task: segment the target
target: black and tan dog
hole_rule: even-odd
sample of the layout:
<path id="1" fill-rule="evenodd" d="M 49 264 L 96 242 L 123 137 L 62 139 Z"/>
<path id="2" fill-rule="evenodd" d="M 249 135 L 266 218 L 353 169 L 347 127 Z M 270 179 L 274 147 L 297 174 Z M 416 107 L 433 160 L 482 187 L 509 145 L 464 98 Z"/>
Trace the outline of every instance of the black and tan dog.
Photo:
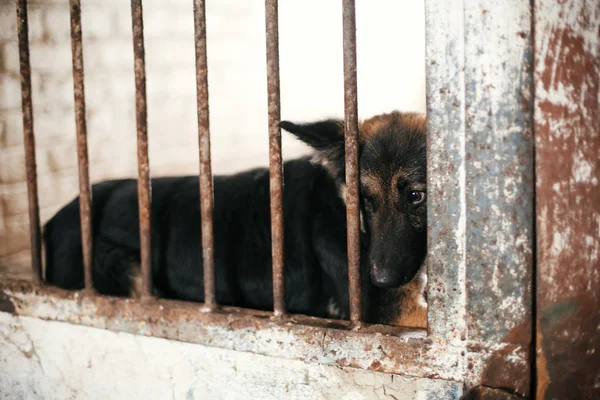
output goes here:
<path id="1" fill-rule="evenodd" d="M 425 318 L 422 294 L 425 283 L 422 267 L 426 252 L 426 140 L 424 115 L 394 112 L 370 118 L 360 124 L 359 143 L 364 310 L 367 321 L 423 327 Z M 289 161 L 284 164 L 284 195 L 286 304 L 290 312 L 324 317 L 348 318 L 346 235 L 344 144 L 343 123 L 335 119 L 307 124 L 281 123 L 281 127 L 315 149 L 314 157 Z M 256 169 L 247 172 L 214 178 L 214 247 L 217 299 L 219 304 L 266 310 L 273 308 L 272 289 L 268 169 Z M 199 190 L 197 177 L 156 178 L 152 180 L 152 274 L 156 291 L 163 297 L 203 302 L 203 282 L 200 231 Z M 93 279 L 95 288 L 102 294 L 129 296 L 135 289 L 135 277 L 139 260 L 139 238 L 137 188 L 135 180 L 115 180 L 93 185 Z M 79 206 L 77 198 L 58 212 L 45 226 L 46 278 L 48 282 L 67 289 L 83 288 L 82 250 L 80 240 Z"/>

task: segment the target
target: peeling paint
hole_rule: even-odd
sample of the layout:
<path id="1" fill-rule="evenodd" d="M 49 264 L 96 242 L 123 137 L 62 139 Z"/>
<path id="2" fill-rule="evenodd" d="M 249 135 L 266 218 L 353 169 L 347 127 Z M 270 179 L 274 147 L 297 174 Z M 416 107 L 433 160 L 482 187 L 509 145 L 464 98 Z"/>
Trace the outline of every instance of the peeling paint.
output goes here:
<path id="1" fill-rule="evenodd" d="M 537 268 L 537 399 L 567 398 L 600 398 L 600 338 L 598 331 L 600 319 L 600 190 L 598 183 L 600 166 L 600 3 L 592 0 L 567 0 L 558 3 L 550 0 L 535 1 L 536 92 L 534 120 L 536 132 Z"/>
<path id="2" fill-rule="evenodd" d="M 462 365 L 467 386 L 476 385 L 483 381 L 502 382 L 523 396 L 529 393 L 529 351 L 531 340 L 531 309 L 534 229 L 532 97 L 533 93 L 531 2 L 524 0 L 513 0 L 496 4 L 474 0 L 426 3 L 427 26 L 428 156 L 428 220 L 436 222 L 429 229 L 429 330 L 433 340 L 440 336 L 465 354 Z"/>
<path id="3" fill-rule="evenodd" d="M 578 153 L 576 157 L 574 158 L 573 163 L 572 171 L 573 177 L 577 183 L 586 182 L 591 181 L 592 177 L 592 166 L 584 157 L 582 153 Z"/>

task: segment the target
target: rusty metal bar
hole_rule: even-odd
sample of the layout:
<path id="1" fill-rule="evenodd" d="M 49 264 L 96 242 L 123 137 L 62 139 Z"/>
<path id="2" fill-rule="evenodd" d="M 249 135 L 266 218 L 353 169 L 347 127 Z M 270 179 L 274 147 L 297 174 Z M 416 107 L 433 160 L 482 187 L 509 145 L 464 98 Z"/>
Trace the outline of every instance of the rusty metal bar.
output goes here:
<path id="1" fill-rule="evenodd" d="M 75 113 L 77 136 L 77 147 L 80 195 L 79 199 L 82 248 L 83 256 L 85 289 L 93 290 L 92 269 L 92 230 L 91 211 L 92 201 L 89 174 L 89 165 L 87 139 L 86 110 L 84 84 L 84 75 L 82 41 L 81 12 L 81 0 L 70 0 L 71 33 L 74 91 Z"/>
<path id="2" fill-rule="evenodd" d="M 360 221 L 359 198 L 358 169 L 358 122 L 357 103 L 356 38 L 355 0 L 343 0 L 343 43 L 344 67 L 345 142 L 346 188 L 347 230 L 348 264 L 350 311 L 350 320 L 354 323 L 359 323 L 362 318 L 362 306 L 360 272 Z"/>
<path id="3" fill-rule="evenodd" d="M 272 245 L 273 290 L 274 302 L 274 312 L 276 316 L 282 316 L 286 313 L 285 300 L 284 255 L 284 228 L 283 205 L 283 171 L 281 149 L 281 131 L 279 127 L 280 117 L 280 92 L 279 59 L 278 16 L 278 0 L 265 0 L 267 63 L 268 97 L 269 154 L 270 190 L 271 239 Z"/>
<path id="4" fill-rule="evenodd" d="M 35 141 L 33 123 L 32 98 L 31 85 L 31 72 L 29 56 L 28 17 L 28 8 L 26 0 L 17 0 L 17 18 L 19 49 L 21 84 L 24 141 L 25 153 L 26 174 L 28 194 L 29 213 L 30 225 L 30 235 L 31 257 L 34 279 L 38 280 L 42 280 L 41 245 L 41 237 L 37 180 L 35 148 Z"/>
<path id="5" fill-rule="evenodd" d="M 151 258 L 151 200 L 147 129 L 146 81 L 145 64 L 145 55 L 143 31 L 143 19 L 142 0 L 131 0 L 133 41 L 136 96 L 136 116 L 138 160 L 138 199 L 140 231 L 140 248 L 142 283 L 142 296 L 150 296 L 152 291 Z"/>
<path id="6" fill-rule="evenodd" d="M 201 217 L 202 252 L 203 260 L 204 286 L 204 303 L 211 310 L 216 307 L 214 254 L 213 221 L 213 180 L 211 168 L 210 136 L 209 121 L 209 108 L 207 52 L 205 0 L 194 0 L 195 45 L 196 63 L 197 101 L 199 148 L 200 171 L 199 178 Z"/>

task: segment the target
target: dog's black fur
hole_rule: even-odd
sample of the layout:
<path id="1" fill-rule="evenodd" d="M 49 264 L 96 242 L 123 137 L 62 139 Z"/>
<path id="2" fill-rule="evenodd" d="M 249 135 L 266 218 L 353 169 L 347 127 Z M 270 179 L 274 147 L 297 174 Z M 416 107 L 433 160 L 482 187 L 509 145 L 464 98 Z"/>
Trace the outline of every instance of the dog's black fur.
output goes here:
<path id="1" fill-rule="evenodd" d="M 341 121 L 330 120 L 301 126 L 283 121 L 282 127 L 313 147 L 317 153 L 316 159 L 302 158 L 284 163 L 285 276 L 286 304 L 289 312 L 323 317 L 348 318 L 348 307 L 345 204 L 343 200 L 344 176 L 344 138 Z M 360 173 L 373 179 L 361 183 L 364 224 L 362 242 L 364 310 L 368 321 L 376 312 L 377 287 L 395 287 L 408 282 L 415 276 L 425 256 L 425 204 L 414 205 L 407 201 L 415 190 L 425 191 L 425 137 L 423 125 L 411 123 L 412 114 L 393 113 L 376 117 L 362 124 L 360 138 Z M 217 300 L 219 304 L 266 310 L 273 308 L 268 169 L 256 169 L 247 172 L 214 178 L 214 246 Z M 203 286 L 198 177 L 156 178 L 152 180 L 152 272 L 155 289 L 163 297 L 203 302 Z M 102 294 L 128 296 L 132 291 L 132 277 L 139 267 L 139 238 L 137 188 L 135 179 L 102 182 L 93 186 L 93 279 L 95 288 Z M 76 199 L 56 214 L 44 227 L 47 282 L 69 289 L 83 289 L 83 273 L 79 204 Z"/>

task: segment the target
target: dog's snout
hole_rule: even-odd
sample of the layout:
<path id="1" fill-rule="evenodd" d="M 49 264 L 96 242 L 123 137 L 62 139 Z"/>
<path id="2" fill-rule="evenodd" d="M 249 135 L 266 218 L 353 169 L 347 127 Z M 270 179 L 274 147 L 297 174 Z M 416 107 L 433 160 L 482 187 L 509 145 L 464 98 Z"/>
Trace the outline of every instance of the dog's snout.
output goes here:
<path id="1" fill-rule="evenodd" d="M 393 269 L 389 268 L 382 267 L 377 264 L 373 264 L 370 271 L 371 278 L 372 284 L 378 287 L 387 288 L 394 287 L 398 285 L 398 275 Z"/>

